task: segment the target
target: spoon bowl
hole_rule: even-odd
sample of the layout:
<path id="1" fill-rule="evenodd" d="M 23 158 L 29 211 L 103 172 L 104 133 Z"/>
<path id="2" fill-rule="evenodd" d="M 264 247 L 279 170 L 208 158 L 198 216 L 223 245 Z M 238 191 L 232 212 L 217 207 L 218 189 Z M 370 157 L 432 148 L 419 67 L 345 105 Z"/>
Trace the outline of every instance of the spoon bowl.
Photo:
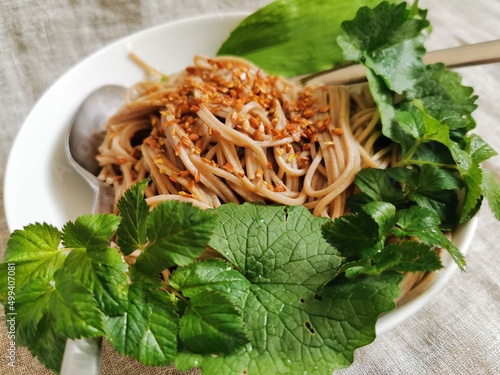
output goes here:
<path id="1" fill-rule="evenodd" d="M 116 85 L 106 85 L 92 92 L 83 102 L 74 117 L 67 135 L 66 152 L 69 160 L 72 165 L 84 178 L 89 185 L 93 188 L 95 197 L 93 211 L 95 213 L 104 213 L 113 211 L 114 193 L 111 186 L 100 181 L 97 177 L 100 168 L 97 161 L 98 147 L 102 143 L 105 132 L 103 128 L 104 123 L 113 115 L 124 102 L 125 87 Z"/>

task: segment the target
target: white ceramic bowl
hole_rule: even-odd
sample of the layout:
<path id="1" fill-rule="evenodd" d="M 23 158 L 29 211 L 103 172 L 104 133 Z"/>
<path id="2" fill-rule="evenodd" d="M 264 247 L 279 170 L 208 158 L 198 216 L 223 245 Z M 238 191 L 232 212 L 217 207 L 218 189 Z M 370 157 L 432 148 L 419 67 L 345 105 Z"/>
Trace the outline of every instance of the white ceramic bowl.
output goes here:
<path id="1" fill-rule="evenodd" d="M 90 212 L 92 208 L 93 194 L 82 178 L 72 169 L 65 155 L 64 141 L 67 130 L 74 113 L 86 96 L 99 87 L 109 84 L 118 84 L 129 86 L 145 78 L 143 70 L 127 57 L 131 50 L 154 67 L 166 73 L 174 73 L 191 64 L 194 54 L 214 55 L 223 42 L 246 14 L 239 13 L 191 18 L 151 28 L 122 39 L 88 57 L 65 74 L 45 93 L 29 114 L 14 143 L 7 165 L 4 194 L 7 221 L 10 231 L 34 222 L 47 222 L 60 227 L 67 221 L 75 219 L 78 215 Z M 380 318 L 376 326 L 378 335 L 388 331 L 419 310 L 448 280 L 457 267 L 448 259 L 431 287 L 411 301 Z M 470 244 L 477 225 L 477 218 L 459 228 L 453 235 L 453 243 L 465 253 Z"/>

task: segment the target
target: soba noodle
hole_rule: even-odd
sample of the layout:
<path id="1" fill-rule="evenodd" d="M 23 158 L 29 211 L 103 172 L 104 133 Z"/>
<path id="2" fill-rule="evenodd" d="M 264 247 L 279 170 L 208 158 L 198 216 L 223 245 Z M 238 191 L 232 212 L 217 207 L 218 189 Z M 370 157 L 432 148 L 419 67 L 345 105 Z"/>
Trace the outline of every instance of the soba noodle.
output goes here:
<path id="1" fill-rule="evenodd" d="M 141 82 L 130 89 L 127 102 L 107 123 L 107 135 L 101 147 L 98 159 L 103 168 L 99 177 L 114 186 L 117 200 L 135 181 L 150 176 L 152 181 L 146 192 L 150 204 L 167 199 L 183 199 L 202 207 L 213 208 L 228 202 L 263 202 L 287 205 L 304 205 L 315 215 L 335 218 L 344 214 L 346 210 L 345 202 L 355 175 L 362 167 L 384 167 L 389 164 L 393 146 L 375 150 L 375 143 L 381 134 L 377 129 L 378 113 L 368 94 L 351 92 L 347 87 L 302 87 L 280 78 L 267 74 L 247 61 L 231 57 L 208 58 L 197 55 L 192 66 L 163 82 L 159 80 Z"/>

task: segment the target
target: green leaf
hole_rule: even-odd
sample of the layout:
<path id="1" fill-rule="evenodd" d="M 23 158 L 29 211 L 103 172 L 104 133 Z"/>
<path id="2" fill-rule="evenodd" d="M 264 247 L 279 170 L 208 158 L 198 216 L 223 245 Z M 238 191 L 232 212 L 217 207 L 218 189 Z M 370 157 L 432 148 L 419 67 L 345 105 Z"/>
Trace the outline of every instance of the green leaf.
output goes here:
<path id="1" fill-rule="evenodd" d="M 375 220 L 365 212 L 360 212 L 340 217 L 328 222 L 323 226 L 322 233 L 328 243 L 338 249 L 342 256 L 346 257 L 347 261 L 362 259 L 370 259 L 383 245 L 384 238 L 381 238 L 379 231 L 379 226 Z"/>
<path id="2" fill-rule="evenodd" d="M 65 272 L 64 268 L 55 273 L 54 277 L 55 283 L 55 287 L 52 291 L 49 303 L 49 313 L 54 316 L 55 326 L 57 331 L 72 339 L 98 337 L 104 334 L 101 315 L 96 302 L 91 292 L 74 278 L 70 273 Z"/>
<path id="3" fill-rule="evenodd" d="M 478 97 L 473 95 L 473 88 L 461 85 L 461 75 L 446 68 L 443 64 L 439 63 L 437 64 L 427 65 L 423 71 L 419 71 L 419 79 L 413 86 L 409 87 L 405 97 L 409 100 L 418 99 L 422 101 L 425 108 L 429 115 L 433 117 L 450 129 L 464 128 L 468 131 L 475 127 L 475 122 L 471 115 L 477 106 L 475 102 Z"/>
<path id="4" fill-rule="evenodd" d="M 323 288 L 320 297 L 307 288 L 289 284 L 282 286 L 265 283 L 254 285 L 245 307 L 247 325 L 253 334 L 251 343 L 235 353 L 218 356 L 194 356 L 188 352 L 180 353 L 175 365 L 187 369 L 195 365 L 201 368 L 203 373 L 208 375 L 244 373 L 253 374 L 278 374 L 331 373 L 352 363 L 354 349 L 372 342 L 375 336 L 375 323 L 380 313 L 394 309 L 394 299 L 399 293 L 398 285 L 402 278 L 400 274 L 390 273 L 375 277 L 365 277 L 347 281 L 339 280 L 334 284 Z"/>
<path id="5" fill-rule="evenodd" d="M 126 273 L 127 269 L 126 263 L 116 249 L 106 247 L 98 249 L 73 249 L 66 259 L 64 265 L 84 285 L 92 291 L 98 303 L 100 310 L 105 314 L 113 316 L 124 312 L 127 304 L 127 287 L 128 281 Z"/>
<path id="6" fill-rule="evenodd" d="M 423 45 L 424 36 L 423 31 L 429 27 L 429 22 L 421 17 L 416 17 L 413 11 L 407 8 L 406 2 L 396 5 L 382 2 L 374 8 L 363 7 L 359 9 L 354 20 L 342 22 L 342 34 L 336 39 L 344 51 L 344 57 L 348 60 L 361 61 L 378 75 L 384 78 L 387 85 L 391 90 L 400 93 L 412 87 L 418 79 L 423 66 L 421 58 L 425 52 Z M 423 12 L 418 15 L 425 17 L 425 13 Z"/>
<path id="7" fill-rule="evenodd" d="M 201 210 L 191 204 L 172 200 L 162 202 L 153 209 L 147 219 L 147 232 L 149 244 L 137 259 L 133 267 L 148 273 L 155 273 L 174 265 L 186 265 L 191 263 L 203 253 L 215 226 L 217 217 L 215 210 Z"/>
<path id="8" fill-rule="evenodd" d="M 474 166 L 470 168 L 464 176 L 463 174 L 463 180 L 465 188 L 464 202 L 460 218 L 460 223 L 464 223 L 468 221 L 472 216 L 476 214 L 479 209 L 483 199 L 483 192 L 482 188 L 483 172 L 479 165 L 475 164 Z"/>
<path id="9" fill-rule="evenodd" d="M 400 238 L 413 237 L 417 237 L 423 242 L 431 246 L 442 248 L 448 251 L 454 260 L 461 269 L 465 270 L 466 263 L 464 255 L 460 251 L 444 234 L 439 227 L 440 219 L 434 211 L 420 207 L 414 206 L 406 210 L 402 210 L 398 212 L 397 228 L 393 229 L 393 234 Z"/>
<path id="10" fill-rule="evenodd" d="M 78 217 L 74 222 L 69 222 L 64 225 L 62 238 L 63 240 L 63 245 L 67 248 L 100 248 L 108 246 L 111 238 L 114 234 L 120 221 L 120 217 L 112 214 L 101 214 L 93 215 L 87 214 Z"/>
<path id="11" fill-rule="evenodd" d="M 243 321 L 240 310 L 236 308 L 232 302 L 222 294 L 213 290 L 208 290 L 201 293 L 197 293 L 191 296 L 187 307 L 181 319 L 179 336 L 187 349 L 195 353 L 208 354 L 216 354 L 229 353 L 238 349 L 249 341 L 244 328 Z"/>
<path id="12" fill-rule="evenodd" d="M 117 242 L 123 255 L 129 255 L 137 249 L 143 249 L 147 242 L 146 223 L 149 212 L 149 208 L 144 198 L 144 195 L 149 179 L 145 179 L 137 183 L 127 190 L 118 202 L 117 206 L 122 218 L 117 231 Z"/>
<path id="13" fill-rule="evenodd" d="M 210 241 L 209 245 L 220 253 L 236 266 L 252 284 L 273 280 L 278 283 L 321 283 L 327 281 L 335 275 L 335 269 L 339 267 L 341 260 L 337 251 L 326 243 L 321 234 L 321 225 L 329 220 L 325 218 L 317 218 L 311 215 L 308 210 L 301 206 L 288 207 L 280 206 L 267 206 L 246 203 L 242 205 L 226 204 L 221 206 L 216 210 L 219 215 L 219 223 Z M 304 257 L 309 252 L 310 258 Z M 318 264 L 320 258 L 322 262 Z"/>
<path id="14" fill-rule="evenodd" d="M 462 187 L 461 181 L 456 177 L 452 171 L 429 164 L 425 164 L 420 167 L 412 170 L 399 168 L 388 169 L 387 172 L 391 177 L 401 182 L 404 186 L 404 193 L 407 198 L 422 207 L 435 211 L 438 215 L 446 228 L 450 228 L 456 223 L 456 216 L 455 207 L 457 207 L 458 201 L 456 190 Z"/>
<path id="15" fill-rule="evenodd" d="M 496 179 L 493 173 L 489 171 L 483 171 L 483 175 L 482 188 L 486 199 L 494 216 L 498 220 L 500 220 L 500 185 Z"/>
<path id="16" fill-rule="evenodd" d="M 43 278 L 34 278 L 16 296 L 16 345 L 27 346 L 33 355 L 37 357 L 43 365 L 57 373 L 60 369 L 67 337 L 56 330 L 55 320 L 58 315 L 54 316 L 49 313 L 49 305 L 52 287 L 49 282 Z"/>
<path id="17" fill-rule="evenodd" d="M 407 241 L 393 243 L 387 246 L 374 256 L 374 261 L 377 274 L 384 271 L 392 270 L 400 272 L 419 272 L 434 271 L 443 267 L 437 251 L 427 244 L 414 241 Z"/>
<path id="18" fill-rule="evenodd" d="M 487 160 L 492 157 L 499 154 L 493 149 L 477 134 L 472 133 L 465 138 L 467 142 L 466 152 L 471 156 L 472 161 L 479 164 L 480 163 Z"/>
<path id="19" fill-rule="evenodd" d="M 308 210 L 301 206 L 291 207 L 265 206 L 246 203 L 242 205 L 225 204 L 218 208 L 220 223 L 209 244 L 233 263 L 251 283 L 250 290 L 243 309 L 244 322 L 249 334 L 250 343 L 234 353 L 216 356 L 201 356 L 182 351 L 176 359 L 176 364 L 184 369 L 195 365 L 201 367 L 204 374 L 263 373 L 302 373 L 307 372 L 328 373 L 352 363 L 354 349 L 373 340 L 375 322 L 380 312 L 394 308 L 393 299 L 399 292 L 400 275 L 384 275 L 379 279 L 360 279 L 351 284 L 336 286 L 317 294 L 337 273 L 341 264 L 337 251 L 322 238 L 321 227 L 330 220 L 312 216 Z M 376 233 L 379 227 L 374 223 Z"/>
<path id="20" fill-rule="evenodd" d="M 35 223 L 26 226 L 21 230 L 16 230 L 11 234 L 0 269 L 0 280 L 5 280 L 0 287 L 0 300 L 5 300 L 7 291 L 7 271 L 8 263 L 15 263 L 16 291 L 20 291 L 28 282 L 35 278 L 42 277 L 50 280 L 57 269 L 59 269 L 64 261 L 66 254 L 59 247 L 61 239 L 61 234 L 57 228 L 48 224 Z"/>
<path id="21" fill-rule="evenodd" d="M 128 284 L 126 263 L 116 249 L 108 247 L 111 239 L 115 232 L 120 221 L 119 217 L 109 214 L 102 214 L 98 215 L 83 215 L 77 218 L 74 223 L 70 222 L 63 227 L 63 240 L 66 247 L 73 248 L 63 264 L 71 273 L 93 293 L 99 305 L 101 311 L 109 315 L 115 315 L 125 312 L 127 297 L 126 289 Z"/>
<path id="22" fill-rule="evenodd" d="M 242 21 L 223 44 L 217 55 L 233 55 L 243 57 L 251 61 L 268 72 L 289 77 L 321 71 L 343 62 L 342 51 L 335 41 L 340 32 L 340 25 L 342 21 L 353 17 L 360 6 L 375 6 L 381 0 L 344 0 L 328 1 L 306 0 L 275 1 L 257 11 Z"/>
<path id="23" fill-rule="evenodd" d="M 165 291 L 155 290 L 150 290 L 146 283 L 135 282 L 130 285 L 128 292 L 128 310 L 120 317 L 106 317 L 104 321 L 107 341 L 122 355 L 128 355 L 146 365 L 166 366 L 171 363 L 177 352 L 177 334 L 179 327 L 179 319 L 175 302 L 171 295 Z"/>
<path id="24" fill-rule="evenodd" d="M 34 356 L 47 368 L 57 373 L 60 371 L 67 338 L 56 330 L 51 316 L 45 315 L 40 321 L 37 328 L 37 334 L 36 339 L 28 344 L 28 347 L 33 356 Z"/>
<path id="25" fill-rule="evenodd" d="M 17 313 L 21 318 L 16 323 L 17 336 L 16 341 L 18 345 L 28 346 L 30 343 L 35 342 L 38 335 L 38 325 L 43 316 L 47 314 L 51 293 L 54 289 L 48 280 L 43 278 L 34 278 L 16 295 L 16 307 Z"/>
<path id="26" fill-rule="evenodd" d="M 404 197 L 402 187 L 388 174 L 386 170 L 371 168 L 366 168 L 359 171 L 356 176 L 354 182 L 363 194 L 370 198 L 371 201 L 380 202 L 385 202 L 393 204 L 395 206 L 401 205 L 404 201 Z"/>
<path id="27" fill-rule="evenodd" d="M 387 235 L 396 222 L 396 207 L 390 203 L 384 202 L 370 202 L 362 207 L 362 210 L 372 217 L 379 227 L 379 236 L 383 237 Z"/>
<path id="28" fill-rule="evenodd" d="M 17 313 L 24 318 L 20 328 L 20 344 L 28 344 L 35 339 L 39 322 L 44 316 L 48 316 L 53 323 L 56 331 L 64 336 L 75 339 L 85 337 L 89 338 L 103 335 L 102 318 L 92 294 L 69 273 L 64 268 L 57 271 L 54 275 L 54 283 L 42 278 L 34 279 L 19 292 L 16 297 L 16 303 Z"/>
<path id="29" fill-rule="evenodd" d="M 242 306 L 243 302 L 246 298 L 250 284 L 248 280 L 239 272 L 233 269 L 232 265 L 219 259 L 207 259 L 203 261 L 196 262 L 184 267 L 180 267 L 175 270 L 169 278 L 170 286 L 181 292 L 185 296 L 189 298 L 208 292 L 217 292 L 221 294 L 231 302 L 236 307 Z"/>

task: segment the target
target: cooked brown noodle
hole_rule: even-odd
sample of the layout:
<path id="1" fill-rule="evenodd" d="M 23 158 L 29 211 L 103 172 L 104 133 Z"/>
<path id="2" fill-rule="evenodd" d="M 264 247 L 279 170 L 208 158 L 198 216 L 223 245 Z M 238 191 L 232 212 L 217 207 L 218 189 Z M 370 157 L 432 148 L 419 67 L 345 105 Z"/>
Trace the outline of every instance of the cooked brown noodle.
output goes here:
<path id="1" fill-rule="evenodd" d="M 98 157 L 102 169 L 99 178 L 114 186 L 117 201 L 132 184 L 149 176 L 152 180 L 146 191 L 147 202 L 152 205 L 167 199 L 185 200 L 203 208 L 214 208 L 224 203 L 261 202 L 288 205 L 305 205 L 315 216 L 339 217 L 346 213 L 346 200 L 352 192 L 352 183 L 357 172 L 364 167 L 384 168 L 390 166 L 396 156 L 394 144 L 380 145 L 381 134 L 377 109 L 366 88 L 357 91 L 341 86 L 303 87 L 278 77 L 267 74 L 247 61 L 231 57 L 209 58 L 197 55 L 193 65 L 163 82 L 158 72 L 149 70 L 157 78 L 153 81 L 144 81 L 130 88 L 126 103 L 107 123 L 107 133 Z M 408 285 L 403 285 L 403 291 L 416 282 L 408 277 Z"/>

